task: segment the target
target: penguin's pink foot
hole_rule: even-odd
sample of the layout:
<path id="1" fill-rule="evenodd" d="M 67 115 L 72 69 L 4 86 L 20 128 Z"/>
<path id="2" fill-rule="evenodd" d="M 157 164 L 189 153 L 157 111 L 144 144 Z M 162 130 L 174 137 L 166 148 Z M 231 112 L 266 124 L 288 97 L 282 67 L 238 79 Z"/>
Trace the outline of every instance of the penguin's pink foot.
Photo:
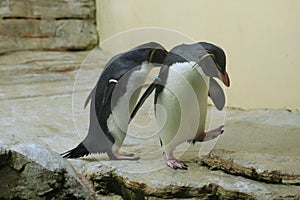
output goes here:
<path id="1" fill-rule="evenodd" d="M 165 153 L 167 166 L 168 166 L 173 169 L 178 170 L 176 169 L 186 170 L 188 169 L 188 165 L 184 164 L 184 163 L 179 161 L 174 157 L 172 152 L 166 151 Z"/>
<path id="2" fill-rule="evenodd" d="M 130 160 L 135 161 L 133 160 L 138 160 L 141 158 L 139 157 L 134 157 L 134 154 L 122 152 L 116 151 L 117 152 L 113 152 L 113 156 L 109 158 L 112 160 Z"/>
<path id="3" fill-rule="evenodd" d="M 191 140 L 188 140 L 188 142 L 193 143 L 198 142 L 202 142 L 209 141 L 216 138 L 224 132 L 223 128 L 225 127 L 223 125 L 215 129 L 211 130 L 210 131 L 198 134 L 197 134 L 195 138 Z"/>
<path id="4" fill-rule="evenodd" d="M 187 170 L 188 168 L 188 166 L 182 162 L 181 162 L 176 159 L 170 159 L 168 160 L 167 161 L 167 166 L 168 166 L 173 169 L 178 170 L 176 169 Z"/>

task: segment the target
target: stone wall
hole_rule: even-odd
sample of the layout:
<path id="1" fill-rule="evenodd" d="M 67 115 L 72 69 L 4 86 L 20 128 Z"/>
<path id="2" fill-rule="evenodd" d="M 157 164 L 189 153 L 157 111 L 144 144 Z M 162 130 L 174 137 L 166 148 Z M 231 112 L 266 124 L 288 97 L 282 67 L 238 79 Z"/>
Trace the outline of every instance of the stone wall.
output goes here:
<path id="1" fill-rule="evenodd" d="M 94 0 L 53 0 L 49 1 L 41 0 L 0 0 L 0 54 L 12 51 L 27 50 L 83 50 L 93 48 L 98 42 L 98 36 L 96 28 L 95 13 L 96 6 Z"/>

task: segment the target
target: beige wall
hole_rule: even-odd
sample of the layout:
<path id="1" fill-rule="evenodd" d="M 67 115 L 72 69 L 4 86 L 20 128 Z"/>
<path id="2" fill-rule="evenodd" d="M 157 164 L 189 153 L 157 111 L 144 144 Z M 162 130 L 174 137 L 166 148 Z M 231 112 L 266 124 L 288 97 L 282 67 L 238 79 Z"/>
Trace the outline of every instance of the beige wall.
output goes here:
<path id="1" fill-rule="evenodd" d="M 228 0 L 224 1 L 218 0 L 143 0 L 97 0 L 97 8 L 98 25 L 101 41 L 106 41 L 107 47 L 112 43 L 121 50 L 128 48 L 140 42 L 148 40 L 157 40 L 168 48 L 179 43 L 197 41 L 210 41 L 224 48 L 228 58 L 228 71 L 231 78 L 232 87 L 226 90 L 228 100 L 227 106 L 246 108 L 283 108 L 300 109 L 300 38 L 300 0 Z M 157 27 L 171 29 L 181 32 L 181 34 L 169 30 L 153 29 L 148 29 L 149 35 L 146 28 L 133 31 L 128 30 L 145 27 Z M 110 43 L 106 39 L 118 33 L 117 42 Z M 119 34 L 123 31 L 130 31 L 123 34 Z"/>

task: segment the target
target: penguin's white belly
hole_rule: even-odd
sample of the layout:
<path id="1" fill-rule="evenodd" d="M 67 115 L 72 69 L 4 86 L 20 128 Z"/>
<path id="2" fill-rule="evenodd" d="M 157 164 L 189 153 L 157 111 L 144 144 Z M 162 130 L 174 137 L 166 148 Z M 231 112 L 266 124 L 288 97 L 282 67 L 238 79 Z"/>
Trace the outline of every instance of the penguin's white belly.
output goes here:
<path id="1" fill-rule="evenodd" d="M 112 114 L 108 118 L 107 124 L 109 132 L 112 134 L 114 139 L 115 139 L 115 143 L 113 148 L 119 148 L 122 144 L 124 140 L 128 128 L 129 118 L 130 120 L 130 115 L 138 99 L 139 93 L 140 95 L 141 88 L 145 82 L 153 66 L 149 62 L 145 62 L 141 65 L 141 69 L 133 71 L 128 80 L 125 93 L 119 98 L 112 110 Z"/>
<path id="2" fill-rule="evenodd" d="M 164 90 L 160 94 L 157 99 L 156 112 L 157 119 L 160 131 L 160 137 L 165 149 L 170 151 L 174 149 L 176 146 L 185 141 L 195 138 L 197 133 L 205 130 L 205 124 L 207 108 L 208 86 L 208 79 L 199 66 L 195 67 L 193 62 L 188 63 L 178 63 L 174 64 L 170 67 L 168 76 Z"/>

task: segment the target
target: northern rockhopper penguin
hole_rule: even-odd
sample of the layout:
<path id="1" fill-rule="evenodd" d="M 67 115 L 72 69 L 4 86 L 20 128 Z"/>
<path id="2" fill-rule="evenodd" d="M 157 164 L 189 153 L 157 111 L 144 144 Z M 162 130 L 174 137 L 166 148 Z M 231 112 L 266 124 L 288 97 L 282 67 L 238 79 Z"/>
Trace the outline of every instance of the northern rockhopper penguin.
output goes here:
<path id="1" fill-rule="evenodd" d="M 85 106 L 90 102 L 90 122 L 87 136 L 78 146 L 62 154 L 63 157 L 70 158 L 75 158 L 85 156 L 91 153 L 107 153 L 110 159 L 135 160 L 139 158 L 133 156 L 133 154 L 128 154 L 119 150 L 125 138 L 129 121 L 130 123 L 130 114 L 134 108 L 138 99 L 141 89 L 146 80 L 147 77 L 153 67 L 162 63 L 167 53 L 167 52 L 159 43 L 151 42 L 136 47 L 126 52 L 114 56 L 107 64 L 96 85 L 90 94 L 86 101 Z"/>
<path id="2" fill-rule="evenodd" d="M 218 110 L 222 110 L 225 104 L 225 95 L 223 89 L 214 78 L 219 78 L 228 88 L 230 85 L 230 80 L 226 70 L 226 57 L 224 51 L 219 47 L 214 44 L 203 42 L 192 44 L 185 44 L 179 45 L 172 49 L 166 57 L 160 70 L 159 76 L 155 80 L 144 93 L 133 112 L 132 117 L 134 116 L 145 100 L 149 96 L 154 89 L 155 91 L 155 113 L 159 129 L 160 140 L 164 153 L 167 165 L 174 169 L 187 169 L 188 166 L 176 159 L 173 155 L 174 149 L 180 144 L 186 141 L 193 143 L 197 141 L 208 141 L 217 137 L 223 133 L 222 126 L 210 131 L 205 132 L 205 126 L 207 110 L 207 100 L 209 96 Z"/>

